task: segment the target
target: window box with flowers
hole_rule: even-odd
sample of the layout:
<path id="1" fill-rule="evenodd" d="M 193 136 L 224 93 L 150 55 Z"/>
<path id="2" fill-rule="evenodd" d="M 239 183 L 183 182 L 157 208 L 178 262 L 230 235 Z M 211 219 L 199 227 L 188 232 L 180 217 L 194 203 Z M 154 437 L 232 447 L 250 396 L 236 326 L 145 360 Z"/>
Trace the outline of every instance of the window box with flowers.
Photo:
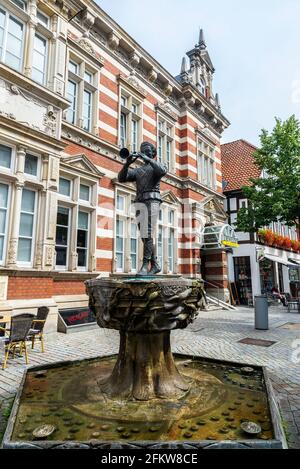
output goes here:
<path id="1" fill-rule="evenodd" d="M 297 253 L 300 253 L 300 241 L 295 240 L 291 240 L 290 238 L 286 236 L 282 236 L 275 233 L 271 230 L 267 229 L 262 229 L 258 231 L 258 238 L 261 243 L 271 246 L 281 248 L 287 250 L 292 250 Z"/>

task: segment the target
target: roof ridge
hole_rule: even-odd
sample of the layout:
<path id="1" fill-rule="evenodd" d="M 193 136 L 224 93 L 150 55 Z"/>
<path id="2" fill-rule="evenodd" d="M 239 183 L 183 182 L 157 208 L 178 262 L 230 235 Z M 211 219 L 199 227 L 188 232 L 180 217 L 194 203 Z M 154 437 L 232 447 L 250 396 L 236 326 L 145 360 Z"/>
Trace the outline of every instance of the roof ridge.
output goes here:
<path id="1" fill-rule="evenodd" d="M 242 138 L 229 142 L 222 144 L 221 143 L 221 147 L 223 146 L 230 145 L 240 142 L 242 142 L 250 146 L 255 149 L 257 149 L 259 148 L 245 139 Z"/>

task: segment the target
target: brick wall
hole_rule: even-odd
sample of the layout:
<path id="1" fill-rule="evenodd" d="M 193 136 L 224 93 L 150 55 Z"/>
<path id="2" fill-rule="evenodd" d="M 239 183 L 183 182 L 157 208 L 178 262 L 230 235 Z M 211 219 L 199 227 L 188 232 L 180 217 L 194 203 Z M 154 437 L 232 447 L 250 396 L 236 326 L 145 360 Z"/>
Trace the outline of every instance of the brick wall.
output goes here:
<path id="1" fill-rule="evenodd" d="M 26 277 L 22 276 L 20 277 L 9 277 L 7 297 L 8 300 L 19 299 L 27 299 L 50 298 L 57 295 L 80 295 L 85 293 L 84 280 L 57 280 L 52 278 L 34 277 Z"/>

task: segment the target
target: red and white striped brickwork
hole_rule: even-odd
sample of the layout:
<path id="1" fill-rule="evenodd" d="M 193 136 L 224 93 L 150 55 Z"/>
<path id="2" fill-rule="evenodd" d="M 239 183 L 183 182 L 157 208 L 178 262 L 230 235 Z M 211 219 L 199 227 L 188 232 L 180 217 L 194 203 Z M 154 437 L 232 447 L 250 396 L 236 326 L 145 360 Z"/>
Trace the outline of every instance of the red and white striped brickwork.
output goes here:
<path id="1" fill-rule="evenodd" d="M 98 224 L 97 231 L 96 270 L 109 275 L 113 270 L 113 257 L 115 229 L 114 223 L 115 211 L 115 187 L 113 183 L 122 166 L 121 161 L 101 153 L 95 152 L 69 140 L 65 153 L 72 154 L 84 153 L 105 175 L 99 183 L 97 218 Z M 100 54 L 103 60 L 103 66 L 100 71 L 99 93 L 98 134 L 100 139 L 114 146 L 119 146 L 120 84 L 118 76 L 129 77 L 130 71 L 115 57 L 95 45 L 95 50 Z M 199 270 L 199 265 L 200 250 L 194 248 L 193 242 L 196 241 L 193 232 L 196 226 L 196 221 L 183 215 L 183 211 L 191 213 L 191 206 L 204 200 L 207 196 L 211 195 L 211 191 L 201 193 L 189 187 L 179 188 L 170 182 L 163 181 L 161 185 L 161 191 L 171 191 L 181 203 L 181 213 L 178 218 L 178 273 L 186 275 L 195 275 Z M 186 108 L 180 112 L 170 101 L 168 105 L 176 118 L 174 141 L 175 177 L 198 181 L 197 154 L 197 129 L 203 129 L 206 125 Z M 163 105 L 165 100 L 161 93 L 155 91 L 154 87 L 135 77 L 146 96 L 142 105 L 142 140 L 146 140 L 157 146 L 157 127 L 158 117 L 156 108 L 159 104 Z M 218 137 L 214 133 L 215 145 L 215 185 L 217 193 L 222 194 L 221 152 Z M 79 34 L 74 26 L 70 26 L 73 35 Z"/>

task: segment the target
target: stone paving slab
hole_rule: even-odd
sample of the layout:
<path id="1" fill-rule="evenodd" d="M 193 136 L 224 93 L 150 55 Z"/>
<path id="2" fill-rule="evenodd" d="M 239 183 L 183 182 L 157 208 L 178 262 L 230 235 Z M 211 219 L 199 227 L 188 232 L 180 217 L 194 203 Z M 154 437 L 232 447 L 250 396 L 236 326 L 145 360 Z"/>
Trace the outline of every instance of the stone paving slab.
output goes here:
<path id="1" fill-rule="evenodd" d="M 269 331 L 255 331 L 254 326 L 254 310 L 249 308 L 240 308 L 236 311 L 217 310 L 213 311 L 201 311 L 196 321 L 185 330 L 177 330 L 172 333 L 172 348 L 174 352 L 230 361 L 245 362 L 255 365 L 267 366 L 288 434 L 288 441 L 291 448 L 300 448 L 300 330 L 279 328 L 286 323 L 300 323 L 300 314 L 289 314 L 282 306 L 269 308 Z M 73 360 L 109 355 L 118 352 L 119 341 L 118 332 L 99 328 L 94 330 L 67 335 L 59 333 L 48 335 L 46 339 L 46 353 L 41 353 L 39 346 L 29 352 L 29 367 L 58 361 Z M 6 370 L 0 370 L 0 431 L 4 424 L 4 420 L 1 416 L 10 403 L 17 390 L 26 367 L 24 358 L 17 358 L 9 361 Z M 267 348 L 239 343 L 238 341 L 247 337 L 275 341 L 275 344 Z M 5 354 L 0 350 L 0 365 Z"/>

